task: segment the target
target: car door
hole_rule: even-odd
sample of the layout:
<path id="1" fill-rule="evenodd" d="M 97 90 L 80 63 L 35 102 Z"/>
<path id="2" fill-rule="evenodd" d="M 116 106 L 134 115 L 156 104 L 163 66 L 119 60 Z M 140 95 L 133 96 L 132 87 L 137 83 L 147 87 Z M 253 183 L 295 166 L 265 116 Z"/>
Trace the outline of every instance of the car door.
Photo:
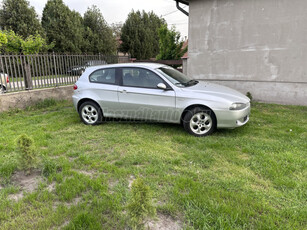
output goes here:
<path id="1" fill-rule="evenodd" d="M 115 68 L 103 68 L 95 71 L 89 76 L 90 86 L 91 97 L 95 99 L 100 105 L 103 111 L 104 117 L 115 117 L 121 109 L 118 100 L 118 85 L 119 79 L 117 78 L 119 69 Z"/>
<path id="2" fill-rule="evenodd" d="M 165 83 L 163 79 L 161 78 L 155 73 L 150 70 L 146 69 L 133 67 L 132 68 L 121 68 L 121 78 L 120 85 L 118 89 L 118 97 L 121 108 L 121 117 L 132 119 L 137 119 L 151 121 L 161 121 L 170 122 L 174 121 L 175 111 L 175 93 L 169 86 L 169 90 L 165 90 L 157 88 L 158 83 Z"/>

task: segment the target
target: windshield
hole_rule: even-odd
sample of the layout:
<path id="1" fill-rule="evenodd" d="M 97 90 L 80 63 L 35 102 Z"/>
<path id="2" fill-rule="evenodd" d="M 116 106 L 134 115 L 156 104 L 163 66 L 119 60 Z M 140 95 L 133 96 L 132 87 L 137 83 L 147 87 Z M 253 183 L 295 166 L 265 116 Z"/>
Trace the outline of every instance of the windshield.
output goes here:
<path id="1" fill-rule="evenodd" d="M 195 80 L 194 80 L 171 67 L 165 66 L 157 69 L 157 71 L 163 75 L 165 77 L 173 84 L 180 87 L 185 87 L 197 84 L 199 82 Z"/>

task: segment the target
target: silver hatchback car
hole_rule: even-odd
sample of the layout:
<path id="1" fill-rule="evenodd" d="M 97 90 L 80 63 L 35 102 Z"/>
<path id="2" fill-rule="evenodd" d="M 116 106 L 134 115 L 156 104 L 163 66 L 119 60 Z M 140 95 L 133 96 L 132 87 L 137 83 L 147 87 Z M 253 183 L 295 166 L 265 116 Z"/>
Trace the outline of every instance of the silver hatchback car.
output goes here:
<path id="1" fill-rule="evenodd" d="M 96 66 L 87 68 L 74 86 L 73 103 L 83 122 L 88 125 L 95 125 L 101 123 L 104 118 L 120 118 L 132 120 L 139 120 L 182 124 L 186 131 L 195 136 L 205 136 L 210 134 L 217 128 L 233 128 L 242 126 L 248 122 L 250 111 L 250 102 L 249 98 L 238 92 L 230 88 L 207 82 L 194 80 L 167 65 L 148 63 L 130 63 L 128 64 L 120 64 Z"/>

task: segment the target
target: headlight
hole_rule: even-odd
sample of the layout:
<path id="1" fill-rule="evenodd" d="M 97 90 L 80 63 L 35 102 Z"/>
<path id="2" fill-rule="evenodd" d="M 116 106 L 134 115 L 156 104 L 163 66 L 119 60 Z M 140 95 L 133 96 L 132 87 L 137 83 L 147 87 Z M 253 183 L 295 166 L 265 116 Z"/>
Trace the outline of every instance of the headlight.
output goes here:
<path id="1" fill-rule="evenodd" d="M 246 108 L 247 104 L 243 103 L 233 103 L 230 107 L 229 109 L 232 110 L 241 110 L 245 108 Z"/>

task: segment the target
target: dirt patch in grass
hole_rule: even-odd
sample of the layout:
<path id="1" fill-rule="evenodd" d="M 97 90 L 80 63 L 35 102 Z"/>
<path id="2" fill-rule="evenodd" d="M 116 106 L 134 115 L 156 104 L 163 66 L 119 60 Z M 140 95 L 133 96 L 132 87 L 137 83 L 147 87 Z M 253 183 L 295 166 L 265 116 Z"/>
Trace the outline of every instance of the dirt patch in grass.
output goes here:
<path id="1" fill-rule="evenodd" d="M 20 192 L 16 194 L 12 194 L 8 195 L 8 199 L 16 201 L 16 202 L 23 198 L 24 194 L 23 196 L 23 192 Z"/>
<path id="2" fill-rule="evenodd" d="M 250 156 L 246 154 L 242 154 L 238 156 L 239 158 L 240 159 L 245 160 L 249 160 L 250 158 Z"/>
<path id="3" fill-rule="evenodd" d="M 77 172 L 77 173 L 85 175 L 91 178 L 92 179 L 97 177 L 97 172 L 92 170 L 84 170 L 74 169 L 73 171 Z"/>
<path id="4" fill-rule="evenodd" d="M 26 175 L 24 171 L 19 171 L 14 174 L 13 175 L 11 180 L 13 185 L 14 185 L 17 187 L 19 187 L 20 191 L 19 193 L 9 195 L 8 197 L 9 199 L 17 201 L 23 198 L 24 194 L 24 192 L 31 193 L 36 189 L 41 181 L 43 181 L 43 177 L 42 179 L 41 174 L 39 171 L 33 171 L 30 175 Z"/>
<path id="5" fill-rule="evenodd" d="M 82 198 L 83 197 L 78 197 L 74 198 L 71 202 L 60 202 L 58 201 L 54 202 L 52 207 L 54 208 L 52 209 L 57 209 L 57 207 L 61 205 L 61 204 L 67 207 L 67 208 L 71 208 L 70 207 L 78 205 L 81 202 Z"/>
<path id="6" fill-rule="evenodd" d="M 145 229 L 156 230 L 178 230 L 182 229 L 182 225 L 181 221 L 177 220 L 174 220 L 172 217 L 161 214 L 158 214 L 156 219 L 147 221 L 147 222 L 145 225 Z"/>
<path id="7" fill-rule="evenodd" d="M 128 181 L 128 187 L 130 190 L 133 182 L 136 178 L 132 175 L 131 175 Z"/>
<path id="8" fill-rule="evenodd" d="M 119 182 L 118 180 L 109 180 L 109 186 L 112 190 Z"/>
<path id="9" fill-rule="evenodd" d="M 67 225 L 71 222 L 67 220 L 58 228 L 61 229 L 67 226 Z"/>
<path id="10" fill-rule="evenodd" d="M 53 192 L 55 189 L 56 184 L 57 183 L 53 182 L 47 186 L 47 190 L 50 192 Z"/>
<path id="11" fill-rule="evenodd" d="M 69 220 L 65 220 L 63 224 L 59 226 L 53 227 L 52 230 L 55 230 L 62 229 L 67 226 L 70 222 Z"/>

